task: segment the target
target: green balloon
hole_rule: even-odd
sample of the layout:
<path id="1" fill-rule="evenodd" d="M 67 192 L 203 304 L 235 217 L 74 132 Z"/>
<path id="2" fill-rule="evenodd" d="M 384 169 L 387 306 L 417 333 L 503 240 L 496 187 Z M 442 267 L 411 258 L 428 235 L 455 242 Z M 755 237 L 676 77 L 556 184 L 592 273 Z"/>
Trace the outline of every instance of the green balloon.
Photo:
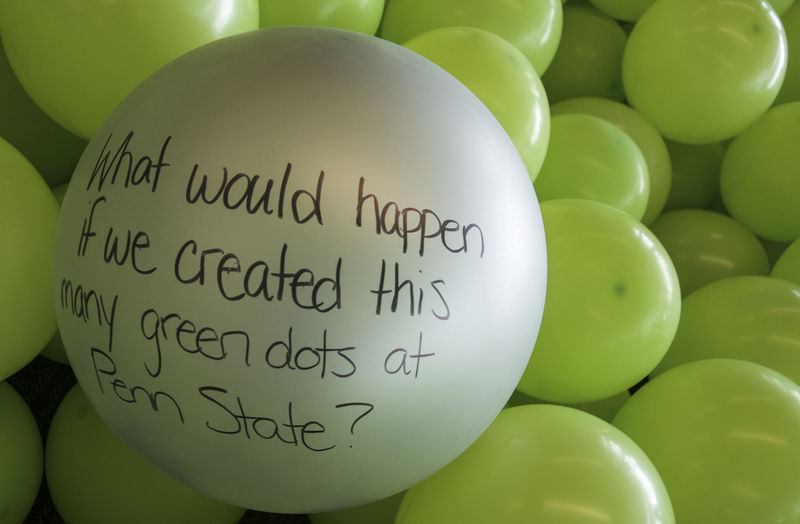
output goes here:
<path id="1" fill-rule="evenodd" d="M 726 278 L 742 275 L 769 275 L 770 267 L 766 252 L 756 236 L 732 218 L 712 211 L 696 209 L 688 209 L 663 213 L 651 226 L 651 230 L 662 243 L 675 266 L 683 297 L 709 283 Z"/>
<path id="2" fill-rule="evenodd" d="M 503 410 L 480 438 L 459 457 L 443 469 L 409 489 L 400 506 L 395 524 L 430 524 L 499 523 L 510 524 L 549 523 L 592 524 L 603 522 L 672 524 L 674 519 L 668 495 L 658 474 L 647 457 L 629 438 L 609 424 L 595 417 L 571 408 L 549 405 L 526 405 Z"/>
<path id="3" fill-rule="evenodd" d="M 639 221 L 643 217 L 649 198 L 649 178 L 646 161 L 637 145 L 626 133 L 606 120 L 590 115 L 577 113 L 557 115 L 551 119 L 550 141 L 541 171 L 533 184 L 540 201 L 565 198 L 579 198 L 602 202 L 624 211 Z"/>
<path id="4" fill-rule="evenodd" d="M 57 328 L 56 332 L 50 340 L 42 350 L 40 354 L 46 358 L 55 362 L 65 364 L 69 364 L 69 362 L 59 330 Z M 52 188 L 52 191 L 59 205 L 63 202 L 64 197 L 68 184 L 63 184 Z"/>
<path id="5" fill-rule="evenodd" d="M 776 105 L 796 101 L 800 101 L 800 3 L 795 3 L 785 11 L 781 17 L 786 36 L 788 53 L 787 66 L 783 83 L 774 103 Z"/>
<path id="6" fill-rule="evenodd" d="M 770 276 L 786 280 L 800 286 L 800 238 L 790 244 L 777 259 L 771 271 Z"/>
<path id="7" fill-rule="evenodd" d="M 0 139 L 0 247 L 0 331 L 5 336 L 0 351 L 0 380 L 3 380 L 23 367 L 35 357 L 56 332 L 56 322 L 52 291 L 53 250 L 59 207 L 49 187 L 28 160 L 5 140 Z"/>
<path id="8" fill-rule="evenodd" d="M 337 511 L 322 513 L 310 514 L 308 517 L 312 524 L 393 524 L 399 507 L 405 493 L 404 491 L 390 497 L 365 505 Z"/>
<path id="9" fill-rule="evenodd" d="M 0 382 L 0 521 L 4 524 L 19 524 L 23 523 L 34 504 L 41 482 L 43 465 L 43 449 L 41 437 L 33 414 L 21 396 L 7 382 Z"/>
<path id="10" fill-rule="evenodd" d="M 647 207 L 642 222 L 646 225 L 651 224 L 662 211 L 671 188 L 671 165 L 669 153 L 662 137 L 650 122 L 635 110 L 621 103 L 606 99 L 594 97 L 582 97 L 559 102 L 551 106 L 551 117 L 562 113 L 581 113 L 593 115 L 607 120 L 621 129 L 633 139 L 645 157 L 650 178 L 650 193 Z"/>
<path id="11" fill-rule="evenodd" d="M 712 358 L 727 358 L 751 361 L 773 369 L 800 384 L 800 286 L 784 280 L 765 276 L 741 276 L 718 281 L 699 289 L 684 299 L 679 326 L 672 344 L 664 358 L 652 373 L 656 375 L 687 362 Z"/>
<path id="12" fill-rule="evenodd" d="M 711 359 L 684 364 L 652 380 L 631 397 L 614 419 L 614 424 L 634 440 L 653 462 L 668 490 L 677 522 L 684 524 L 707 524 L 712 523 L 739 524 L 796 522 L 800 487 L 800 387 L 777 372 L 751 362 L 723 359 Z"/>
<path id="13" fill-rule="evenodd" d="M 611 17 L 619 20 L 632 22 L 637 20 L 656 0 L 589 0 L 594 7 Z"/>
<path id="14" fill-rule="evenodd" d="M 764 0 L 658 0 L 638 20 L 629 37 L 623 57 L 622 73 L 624 89 L 629 103 L 647 117 L 666 138 L 685 143 L 704 143 L 720 141 L 739 133 L 751 125 L 770 107 L 780 88 L 786 67 L 786 40 L 780 20 L 773 9 Z"/>
<path id="15" fill-rule="evenodd" d="M 591 7 L 567 5 L 563 10 L 563 24 L 562 35 L 555 55 L 542 80 L 551 103 L 575 97 L 592 96 L 611 99 L 622 102 L 624 98 L 621 74 L 622 57 L 627 35 L 617 22 Z"/>
<path id="16" fill-rule="evenodd" d="M 704 144 L 686 144 L 665 140 L 670 157 L 672 169 L 672 181 L 671 188 L 664 207 L 664 212 L 679 209 L 702 209 L 707 208 L 719 198 L 719 181 L 721 165 L 725 150 L 724 146 L 719 142 Z"/>
<path id="17" fill-rule="evenodd" d="M 375 35 L 384 10 L 384 0 L 259 0 L 260 24 L 261 28 L 280 26 L 320 26 L 340 28 Z"/>
<path id="18" fill-rule="evenodd" d="M 496 34 L 475 27 L 448 27 L 429 31 L 413 38 L 403 45 L 431 60 L 454 76 L 472 91 L 490 110 L 512 140 L 525 164 L 532 180 L 538 175 L 547 150 L 550 132 L 550 121 L 548 100 L 538 74 L 525 56 L 513 45 Z"/>
<path id="19" fill-rule="evenodd" d="M 766 239 L 778 242 L 791 242 L 800 237 L 800 208 L 797 197 L 800 193 L 800 119 L 800 102 L 792 102 L 772 108 L 751 127 L 736 137 L 727 148 L 721 168 L 720 185 L 722 198 L 729 213 L 756 234 Z"/>
<path id="20" fill-rule="evenodd" d="M 390 0 L 385 9 L 380 36 L 391 41 L 401 44 L 422 33 L 441 27 L 466 26 L 480 28 L 495 33 L 519 48 L 540 75 L 547 69 L 556 52 L 562 32 L 563 17 L 562 4 L 559 0 L 524 0 L 509 2 L 502 0 Z"/>
<path id="21" fill-rule="evenodd" d="M 577 403 L 598 400 L 614 395 L 634 385 L 653 369 L 667 350 L 677 328 L 681 300 L 675 270 L 666 252 L 654 235 L 631 216 L 608 205 L 586 200 L 552 200 L 541 203 L 547 246 L 547 293 L 540 331 L 530 360 L 517 388 L 528 395 L 557 403 Z"/>
<path id="22" fill-rule="evenodd" d="M 55 121 L 80 137 L 89 138 L 115 107 L 129 92 L 154 71 L 185 52 L 216 39 L 259 28 L 258 0 L 139 0 L 132 2 L 111 2 L 104 0 L 83 0 L 79 2 L 52 2 L 45 0 L 4 0 L 0 6 L 2 21 L 2 39 L 9 61 L 19 80 L 34 101 Z"/>
<path id="23" fill-rule="evenodd" d="M 47 484 L 56 509 L 67 524 L 149 523 L 170 524 L 181 522 L 196 524 L 233 524 L 238 522 L 244 514 L 245 510 L 215 501 L 190 490 L 163 474 L 128 448 L 113 434 L 96 414 L 80 387 L 76 385 L 67 394 L 59 406 L 52 420 L 45 448 L 45 463 Z"/>
<path id="24" fill-rule="evenodd" d="M 68 181 L 87 143 L 84 139 L 77 137 L 56 123 L 37 106 L 19 82 L 9 64 L 4 50 L 0 44 L 0 136 L 17 148 L 34 166 L 51 187 Z"/>

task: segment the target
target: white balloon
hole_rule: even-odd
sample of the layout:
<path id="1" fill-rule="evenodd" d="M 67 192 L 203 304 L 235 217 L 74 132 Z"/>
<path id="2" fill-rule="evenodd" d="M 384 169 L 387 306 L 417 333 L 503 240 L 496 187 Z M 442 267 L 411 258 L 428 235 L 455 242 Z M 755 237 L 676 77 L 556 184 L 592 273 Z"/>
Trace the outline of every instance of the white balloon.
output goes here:
<path id="1" fill-rule="evenodd" d="M 500 411 L 526 367 L 541 321 L 546 279 L 545 241 L 539 209 L 526 169 L 505 132 L 479 100 L 445 71 L 407 49 L 372 36 L 323 28 L 271 28 L 224 39 L 186 54 L 149 78 L 116 109 L 89 144 L 76 169 L 63 203 L 56 244 L 55 295 L 60 329 L 74 372 L 98 413 L 124 442 L 165 472 L 195 490 L 231 504 L 271 512 L 300 513 L 327 511 L 377 500 L 409 487 L 447 464 L 475 440 Z"/>

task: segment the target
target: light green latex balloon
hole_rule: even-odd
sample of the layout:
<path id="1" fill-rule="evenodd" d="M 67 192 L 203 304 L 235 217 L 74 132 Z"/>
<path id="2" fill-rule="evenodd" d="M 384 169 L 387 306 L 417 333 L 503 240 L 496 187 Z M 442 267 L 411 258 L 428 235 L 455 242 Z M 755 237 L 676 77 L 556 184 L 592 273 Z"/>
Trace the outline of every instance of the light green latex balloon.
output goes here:
<path id="1" fill-rule="evenodd" d="M 649 178 L 646 161 L 635 142 L 623 131 L 608 121 L 591 115 L 575 113 L 558 115 L 552 118 L 550 142 L 543 165 L 534 185 L 540 201 L 564 198 L 580 198 L 602 202 L 624 211 L 639 221 L 645 213 L 649 195 Z"/>
<path id="2" fill-rule="evenodd" d="M 580 96 L 593 96 L 611 99 L 622 102 L 624 98 L 621 75 L 622 57 L 627 35 L 617 22 L 590 7 L 568 5 L 564 7 L 562 35 L 555 55 L 542 80 L 551 103 Z"/>
<path id="3" fill-rule="evenodd" d="M 562 31 L 563 17 L 562 4 L 557 0 L 525 0 L 510 2 L 499 0 L 392 0 L 386 5 L 380 36 L 396 43 L 403 43 L 420 34 L 441 27 L 464 26 L 478 27 L 495 33 L 519 48 L 540 75 L 547 69 L 555 54 Z"/>
<path id="4" fill-rule="evenodd" d="M 10 142 L 28 159 L 51 187 L 68 181 L 81 154 L 86 145 L 86 141 L 74 135 L 56 123 L 39 108 L 20 84 L 9 64 L 4 50 L 0 44 L 0 136 Z"/>
<path id="5" fill-rule="evenodd" d="M 43 463 L 43 449 L 42 442 L 34 416 L 23 399 L 8 383 L 0 381 L 0 521 L 4 524 L 22 524 L 33 505 L 41 483 Z"/>
<path id="6" fill-rule="evenodd" d="M 577 403 L 602 399 L 618 393 L 634 385 L 654 368 L 667 350 L 677 327 L 680 310 L 680 293 L 674 268 L 666 252 L 654 235 L 629 215 L 608 205 L 586 200 L 552 200 L 541 204 L 547 242 L 548 275 L 545 307 L 540 331 L 529 363 L 517 387 L 526 394 L 552 402 Z"/>
<path id="7" fill-rule="evenodd" d="M 800 238 L 790 244 L 777 259 L 773 267 L 770 276 L 786 280 L 800 286 Z"/>
<path id="8" fill-rule="evenodd" d="M 800 3 L 794 2 L 781 17 L 782 22 L 786 35 L 788 54 L 786 73 L 780 90 L 775 100 L 775 105 L 793 101 L 800 101 Z"/>
<path id="9" fill-rule="evenodd" d="M 69 362 L 63 343 L 63 341 L 58 330 L 56 332 L 51 339 L 42 350 L 40 354 L 50 360 L 64 364 L 68 364 Z M 63 200 L 67 188 L 67 184 L 63 184 L 51 189 L 59 205 L 60 205 Z"/>
<path id="10" fill-rule="evenodd" d="M 586 412 L 608 422 L 610 422 L 624 403 L 630 398 L 630 393 L 626 390 L 605 399 L 577 404 L 562 404 L 562 405 Z M 521 405 L 534 404 L 540 404 L 545 402 L 530 396 L 516 389 L 505 406 L 508 407 L 513 407 Z"/>
<path id="11" fill-rule="evenodd" d="M 405 493 L 404 491 L 390 497 L 365 505 L 347 509 L 332 512 L 311 514 L 308 517 L 312 524 L 393 524 L 400 504 Z"/>
<path id="12" fill-rule="evenodd" d="M 5 140 L 0 139 L 0 247 L 0 330 L 4 337 L 0 350 L 0 381 L 19 370 L 35 357 L 55 333 L 56 323 L 52 291 L 53 249 L 58 213 L 58 204 L 49 187 L 28 160 Z"/>
<path id="13" fill-rule="evenodd" d="M 708 143 L 722 140 L 735 135 L 754 123 L 771 105 L 780 88 L 786 68 L 786 40 L 779 18 L 769 4 L 760 0 L 659 0 L 639 18 L 629 37 L 623 57 L 622 73 L 624 89 L 629 103 L 647 117 L 666 138 L 685 143 Z"/>
<path id="14" fill-rule="evenodd" d="M 757 235 L 776 242 L 791 242 L 800 237 L 800 206 L 797 198 L 800 193 L 800 125 L 800 102 L 792 102 L 772 108 L 750 128 L 736 137 L 727 148 L 722 165 L 720 179 L 721 195 L 728 212 Z"/>
<path id="15" fill-rule="evenodd" d="M 792 522 L 797 521 L 797 504 L 800 499 L 800 387 L 777 372 L 753 363 L 735 360 L 713 359 L 685 364 L 654 379 L 639 390 L 622 408 L 613 423 L 634 440 L 653 462 L 668 490 L 677 522 L 684 524 L 706 524 L 713 523 L 740 524 Z"/>
<path id="16" fill-rule="evenodd" d="M 245 510 L 220 503 L 196 493 L 167 477 L 124 445 L 107 427 L 96 414 L 80 387 L 76 384 L 65 397 L 54 415 L 47 438 L 45 463 L 47 483 L 53 501 L 60 515 L 67 524 L 147 523 L 172 524 L 179 522 L 202 524 L 235 524 L 244 514 Z"/>
<path id="17" fill-rule="evenodd" d="M 514 143 L 524 162 L 532 179 L 537 177 L 547 151 L 550 132 L 550 121 L 548 100 L 539 76 L 526 57 L 512 44 L 493 33 L 473 27 L 451 27 L 436 29 L 420 35 L 403 44 L 408 48 L 431 60 L 454 76 L 471 90 L 487 107 L 498 120 Z"/>
<path id="18" fill-rule="evenodd" d="M 0 8 L 2 20 L 2 41 L 12 68 L 32 99 L 54 120 L 80 137 L 90 138 L 115 106 L 135 87 L 155 70 L 187 51 L 219 38 L 259 28 L 258 0 L 138 0 L 134 2 L 111 2 L 104 0 L 85 0 L 78 2 L 50 2 L 46 0 L 6 0 Z"/>
<path id="19" fill-rule="evenodd" d="M 719 181 L 721 165 L 725 149 L 721 143 L 717 142 L 706 144 L 686 144 L 665 140 L 670 157 L 672 169 L 672 181 L 671 188 L 664 207 L 664 211 L 680 209 L 701 209 L 709 207 L 715 200 L 719 199 Z"/>
<path id="20" fill-rule="evenodd" d="M 384 0 L 259 0 L 260 24 L 262 28 L 279 26 L 304 25 L 333 27 L 351 30 L 374 35 L 380 22 L 384 8 Z"/>
<path id="21" fill-rule="evenodd" d="M 656 0 L 589 0 L 592 5 L 609 16 L 619 20 L 632 22 L 637 20 Z"/>
<path id="22" fill-rule="evenodd" d="M 684 299 L 679 326 L 673 342 L 664 358 L 652 373 L 655 375 L 689 361 L 712 358 L 731 358 L 752 361 L 776 370 L 796 382 L 800 382 L 800 286 L 784 280 L 765 276 L 741 276 L 715 282 L 699 289 Z"/>
<path id="23" fill-rule="evenodd" d="M 598 418 L 570 408 L 548 405 L 527 405 L 505 409 L 478 440 L 451 464 L 407 491 L 399 510 L 396 524 L 448 524 L 481 523 L 526 524 L 535 522 L 587 524 L 599 521 L 672 524 L 674 519 L 667 493 L 657 472 L 643 452 L 624 434 Z"/>
<path id="24" fill-rule="evenodd" d="M 767 254 L 757 237 L 746 228 L 728 216 L 706 210 L 689 209 L 663 213 L 651 226 L 651 230 L 662 243 L 675 266 L 680 284 L 681 292 L 684 296 L 709 283 L 726 278 L 742 275 L 767 275 L 770 270 Z"/>
<path id="25" fill-rule="evenodd" d="M 620 128 L 634 140 L 647 161 L 647 166 L 650 179 L 650 193 L 647 207 L 642 222 L 646 225 L 651 224 L 661 212 L 664 207 L 671 185 L 671 166 L 669 153 L 663 139 L 651 123 L 635 110 L 621 103 L 606 99 L 594 97 L 583 97 L 563 101 L 551 106 L 551 117 L 562 113 L 581 113 L 593 115 L 606 119 Z"/>

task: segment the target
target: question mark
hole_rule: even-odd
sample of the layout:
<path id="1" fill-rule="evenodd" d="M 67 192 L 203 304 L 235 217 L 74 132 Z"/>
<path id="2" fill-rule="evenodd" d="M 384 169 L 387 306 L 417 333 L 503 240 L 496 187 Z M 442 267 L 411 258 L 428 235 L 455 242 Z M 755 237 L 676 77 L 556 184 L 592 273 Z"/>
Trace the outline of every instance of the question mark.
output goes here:
<path id="1" fill-rule="evenodd" d="M 339 408 L 353 406 L 361 406 L 367 409 L 357 417 L 355 419 L 352 423 L 350 427 L 350 433 L 354 435 L 354 429 L 357 422 L 358 422 L 367 415 L 374 409 L 374 405 L 370 403 L 362 402 L 352 402 L 346 403 L 339 404 L 334 407 Z M 348 446 L 352 449 L 352 443 Z"/>

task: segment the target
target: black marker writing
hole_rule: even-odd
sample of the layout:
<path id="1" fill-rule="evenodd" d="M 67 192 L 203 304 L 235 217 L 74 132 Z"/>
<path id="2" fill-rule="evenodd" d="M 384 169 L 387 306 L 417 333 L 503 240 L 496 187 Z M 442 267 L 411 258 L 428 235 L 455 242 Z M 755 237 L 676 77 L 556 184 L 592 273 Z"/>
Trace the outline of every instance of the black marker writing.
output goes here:
<path id="1" fill-rule="evenodd" d="M 209 205 L 220 203 L 227 209 L 232 210 L 244 207 L 247 213 L 252 214 L 260 212 L 266 215 L 270 215 L 277 210 L 277 217 L 282 219 L 286 213 L 287 200 L 294 221 L 301 224 L 309 222 L 313 217 L 320 225 L 324 224 L 321 207 L 323 184 L 325 176 L 324 170 L 319 172 L 314 194 L 305 189 L 295 189 L 289 197 L 289 182 L 292 171 L 292 164 L 288 163 L 285 169 L 277 195 L 273 192 L 276 181 L 270 178 L 264 179 L 259 175 L 251 175 L 240 172 L 230 177 L 227 167 L 222 167 L 222 178 L 215 190 L 210 189 L 211 182 L 208 175 L 202 175 L 200 182 L 196 183 L 199 166 L 195 163 L 188 181 L 185 198 L 188 203 L 195 204 L 200 201 Z"/>
<path id="2" fill-rule="evenodd" d="M 151 192 L 155 192 L 157 188 L 162 169 L 170 165 L 164 159 L 171 136 L 166 137 L 162 145 L 156 162 L 151 156 L 143 155 L 137 159 L 129 149 L 130 144 L 134 136 L 134 132 L 130 131 L 117 148 L 113 155 L 108 147 L 113 134 L 110 133 L 99 155 L 86 187 L 87 192 L 95 184 L 97 192 L 102 191 L 105 182 L 115 185 L 121 172 L 124 179 L 123 184 L 125 188 L 144 184 L 150 186 Z"/>
<path id="3" fill-rule="evenodd" d="M 326 446 L 318 443 L 319 439 L 324 436 L 326 429 L 324 425 L 317 421 L 295 422 L 295 414 L 292 401 L 288 402 L 288 414 L 285 422 L 280 422 L 275 418 L 267 416 L 258 416 L 249 414 L 246 410 L 242 398 L 237 395 L 233 395 L 233 403 L 229 404 L 229 394 L 227 389 L 214 386 L 203 386 L 198 388 L 198 393 L 215 407 L 216 415 L 212 420 L 206 421 L 206 427 L 213 432 L 229 435 L 242 435 L 248 440 L 256 438 L 270 440 L 294 446 L 302 446 L 310 451 L 317 452 L 322 452 L 335 448 L 334 444 Z"/>
<path id="4" fill-rule="evenodd" d="M 480 243 L 479 256 L 484 257 L 485 243 L 483 231 L 477 224 L 473 223 L 462 226 L 458 221 L 450 219 L 442 220 L 436 212 L 426 208 L 421 210 L 413 207 L 402 207 L 394 201 L 389 201 L 382 206 L 374 193 L 365 193 L 365 180 L 362 176 L 359 182 L 356 209 L 356 226 L 362 227 L 371 215 L 374 220 L 376 234 L 397 235 L 402 241 L 402 252 L 406 253 L 415 236 L 418 255 L 424 257 L 426 242 L 436 238 L 448 252 L 468 254 L 470 246 L 476 242 Z"/>

